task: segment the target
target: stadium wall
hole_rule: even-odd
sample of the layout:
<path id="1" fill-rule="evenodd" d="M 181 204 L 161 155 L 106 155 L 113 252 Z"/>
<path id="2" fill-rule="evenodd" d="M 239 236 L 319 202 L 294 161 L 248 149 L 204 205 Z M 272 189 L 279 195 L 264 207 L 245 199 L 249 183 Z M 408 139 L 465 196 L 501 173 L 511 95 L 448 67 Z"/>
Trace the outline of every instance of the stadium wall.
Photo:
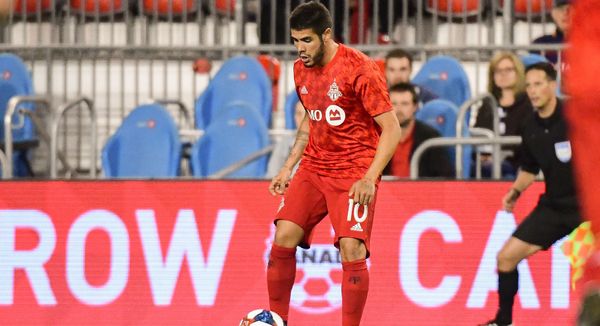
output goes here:
<path id="1" fill-rule="evenodd" d="M 4 182 L 0 190 L 0 325 L 236 325 L 248 311 L 267 306 L 265 262 L 274 229 L 271 222 L 280 200 L 269 195 L 266 181 L 159 181 L 41 182 Z M 500 199 L 510 184 L 502 182 L 382 182 L 378 195 L 370 261 L 371 285 L 363 325 L 468 325 L 480 322 L 494 313 L 497 302 L 496 293 L 495 255 L 518 222 L 527 214 L 543 190 L 543 183 L 537 183 L 522 196 L 513 215 L 500 210 Z M 333 247 L 329 222 L 316 228 L 311 250 L 297 252 L 298 272 L 292 299 L 291 317 L 294 325 L 340 325 L 341 296 L 339 292 L 341 269 L 337 252 Z M 521 290 L 516 303 L 516 325 L 572 325 L 577 296 L 571 291 L 569 265 L 559 248 L 555 247 L 520 265 Z"/>

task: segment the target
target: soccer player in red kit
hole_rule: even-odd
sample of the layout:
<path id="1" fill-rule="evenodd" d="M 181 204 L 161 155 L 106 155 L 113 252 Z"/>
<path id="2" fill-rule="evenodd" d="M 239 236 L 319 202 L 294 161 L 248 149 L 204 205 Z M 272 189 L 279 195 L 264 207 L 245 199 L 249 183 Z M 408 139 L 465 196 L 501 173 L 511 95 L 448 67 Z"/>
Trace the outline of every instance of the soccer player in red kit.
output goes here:
<path id="1" fill-rule="evenodd" d="M 579 0 L 573 2 L 573 21 L 572 30 L 569 35 L 570 46 L 567 50 L 566 61 L 569 68 L 566 71 L 566 82 L 567 92 L 571 97 L 567 114 L 574 150 L 578 155 L 574 157 L 575 173 L 578 183 L 584 217 L 591 221 L 592 230 L 595 236 L 596 245 L 592 254 L 588 259 L 581 289 L 585 296 L 577 325 L 600 325 L 600 192 L 597 187 L 600 182 L 600 170 L 597 165 L 600 160 L 600 153 L 598 149 L 600 145 L 600 87 L 598 81 L 598 71 L 600 71 L 600 62 L 596 59 L 600 50 L 600 7 L 597 0 Z"/>
<path id="2" fill-rule="evenodd" d="M 278 174 L 272 179 L 269 189 L 272 194 L 285 195 L 275 219 L 276 231 L 267 269 L 267 281 L 271 309 L 287 320 L 291 293 L 296 271 L 295 253 L 297 245 L 308 249 L 312 229 L 328 214 L 335 232 L 335 246 L 340 250 L 343 270 L 342 291 L 342 326 L 359 325 L 368 293 L 369 279 L 366 260 L 369 256 L 369 246 L 377 187 L 382 171 L 393 154 L 400 137 L 400 126 L 392 110 L 384 78 L 373 61 L 361 52 L 337 43 L 333 39 L 331 17 L 327 8 L 318 2 L 308 2 L 295 7 L 290 17 L 291 37 L 300 57 L 293 66 L 296 91 L 307 113 L 299 126 L 295 143 L 286 162 Z M 292 167 L 302 158 L 297 172 L 290 181 Z"/>

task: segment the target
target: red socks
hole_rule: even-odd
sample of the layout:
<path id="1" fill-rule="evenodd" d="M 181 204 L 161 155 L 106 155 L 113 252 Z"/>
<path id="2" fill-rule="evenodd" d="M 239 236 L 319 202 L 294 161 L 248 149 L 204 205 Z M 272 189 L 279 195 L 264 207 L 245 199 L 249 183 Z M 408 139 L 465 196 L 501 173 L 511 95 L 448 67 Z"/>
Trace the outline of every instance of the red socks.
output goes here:
<path id="1" fill-rule="evenodd" d="M 270 309 L 280 315 L 284 320 L 288 320 L 289 307 L 291 292 L 295 279 L 296 269 L 295 248 L 286 248 L 273 244 L 271 250 L 267 271 L 267 281 L 270 304 Z M 369 285 L 369 274 L 365 259 L 349 262 L 342 262 L 343 270 L 342 293 L 342 326 L 358 326 L 360 322 L 367 297 Z"/>
<path id="2" fill-rule="evenodd" d="M 369 285 L 369 274 L 365 258 L 350 262 L 342 262 L 343 270 L 342 293 L 342 326 L 355 326 L 359 325 L 367 297 Z"/>
<path id="3" fill-rule="evenodd" d="M 296 248 L 286 248 L 273 244 L 271 250 L 267 270 L 267 281 L 270 304 L 270 309 L 280 315 L 284 320 L 288 320 L 289 307 L 291 291 L 295 280 L 296 268 L 296 261 L 295 256 Z"/>

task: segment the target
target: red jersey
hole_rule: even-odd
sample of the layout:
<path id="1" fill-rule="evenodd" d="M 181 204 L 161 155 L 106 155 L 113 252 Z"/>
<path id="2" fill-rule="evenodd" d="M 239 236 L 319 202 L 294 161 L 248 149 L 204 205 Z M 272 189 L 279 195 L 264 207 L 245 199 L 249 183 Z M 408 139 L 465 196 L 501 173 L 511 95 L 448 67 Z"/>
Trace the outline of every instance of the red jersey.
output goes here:
<path id="1" fill-rule="evenodd" d="M 300 59 L 294 63 L 294 76 L 297 93 L 308 114 L 310 130 L 308 143 L 299 166 L 321 175 L 337 178 L 350 178 L 359 179 L 363 177 L 373 160 L 381 131 L 373 117 L 392 109 L 386 83 L 376 63 L 360 51 L 345 46 L 340 44 L 333 59 L 323 67 L 315 66 L 306 68 Z"/>
<path id="2" fill-rule="evenodd" d="M 399 177 L 410 177 L 410 161 L 411 151 L 413 146 L 414 140 L 414 132 L 411 132 L 407 138 L 399 143 L 395 152 L 391 160 L 391 175 Z"/>

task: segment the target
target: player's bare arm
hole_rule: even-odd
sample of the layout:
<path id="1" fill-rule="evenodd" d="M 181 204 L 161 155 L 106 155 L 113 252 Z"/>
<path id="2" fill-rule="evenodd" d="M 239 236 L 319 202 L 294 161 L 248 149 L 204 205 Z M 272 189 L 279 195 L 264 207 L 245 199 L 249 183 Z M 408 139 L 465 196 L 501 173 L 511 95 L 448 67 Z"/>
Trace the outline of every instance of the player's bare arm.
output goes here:
<path id="1" fill-rule="evenodd" d="M 295 165 L 296 165 L 301 158 L 305 148 L 307 146 L 309 138 L 309 129 L 308 114 L 306 114 L 299 126 L 294 144 L 286 161 L 278 173 L 271 181 L 269 188 L 271 195 L 284 194 L 289 182 L 291 174 Z"/>
<path id="2" fill-rule="evenodd" d="M 521 193 L 527 189 L 535 180 L 535 175 L 531 173 L 521 170 L 519 170 L 517 177 L 510 189 L 503 198 L 502 203 L 504 209 L 508 212 L 512 212 L 515 204 Z"/>
<path id="3" fill-rule="evenodd" d="M 355 203 L 359 203 L 364 205 L 372 202 L 375 191 L 375 184 L 385 167 L 393 155 L 400 140 L 401 134 L 399 123 L 393 111 L 389 111 L 379 115 L 374 118 L 377 124 L 381 127 L 382 131 L 379 140 L 374 158 L 369 168 L 361 180 L 354 183 L 349 192 L 349 196 L 353 198 Z"/>

